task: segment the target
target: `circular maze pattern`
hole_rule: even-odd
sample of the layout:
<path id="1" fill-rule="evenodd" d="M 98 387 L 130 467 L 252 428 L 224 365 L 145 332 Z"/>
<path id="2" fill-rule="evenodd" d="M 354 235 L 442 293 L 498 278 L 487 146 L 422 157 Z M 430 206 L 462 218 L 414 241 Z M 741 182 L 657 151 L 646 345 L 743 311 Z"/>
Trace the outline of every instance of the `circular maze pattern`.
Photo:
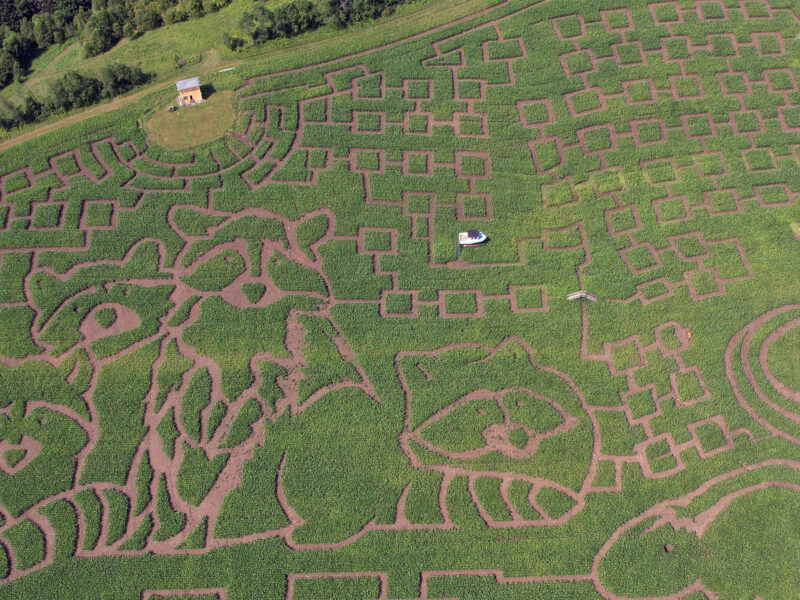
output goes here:
<path id="1" fill-rule="evenodd" d="M 726 373 L 738 401 L 751 417 L 775 435 L 800 444 L 800 391 L 792 388 L 775 374 L 770 362 L 783 358 L 792 359 L 770 350 L 781 337 L 800 327 L 800 305 L 794 304 L 776 308 L 766 312 L 751 322 L 732 337 L 726 350 Z"/>

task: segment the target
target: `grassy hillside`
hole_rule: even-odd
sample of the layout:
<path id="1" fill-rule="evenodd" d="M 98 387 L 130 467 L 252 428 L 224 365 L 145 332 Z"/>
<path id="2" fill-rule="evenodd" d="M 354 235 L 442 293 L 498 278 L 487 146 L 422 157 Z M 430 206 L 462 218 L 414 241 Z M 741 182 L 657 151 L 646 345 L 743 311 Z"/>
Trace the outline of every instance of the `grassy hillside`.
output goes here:
<path id="1" fill-rule="evenodd" d="M 114 109 L 141 98 L 167 83 L 184 76 L 207 75 L 206 82 L 217 79 L 213 74 L 224 68 L 239 67 L 237 71 L 272 72 L 334 58 L 397 40 L 498 4 L 502 0 L 420 0 L 401 5 L 394 15 L 373 22 L 353 24 L 344 31 L 328 27 L 290 39 L 273 40 L 258 47 L 232 52 L 222 45 L 220 38 L 224 22 L 233 27 L 248 4 L 246 0 L 237 0 L 219 12 L 194 21 L 167 26 L 132 40 L 124 40 L 108 53 L 85 60 L 76 41 L 53 47 L 35 61 L 36 72 L 42 74 L 32 76 L 21 86 L 15 83 L 0 92 L 0 97 L 19 100 L 27 89 L 46 90 L 48 79 L 60 75 L 67 69 L 91 70 L 100 68 L 106 62 L 142 61 L 144 71 L 156 73 L 155 82 L 126 96 L 91 108 L 74 111 L 68 116 L 57 116 L 45 125 L 32 125 L 10 132 L 0 132 L 0 149 L 43 132 Z M 190 64 L 179 69 L 176 64 L 172 32 L 179 29 L 179 43 L 182 48 L 196 47 L 198 53 L 181 56 Z M 191 23 L 199 23 L 208 43 L 197 44 Z M 161 41 L 148 51 L 141 50 L 139 46 L 157 37 Z M 57 66 L 60 55 L 71 66 L 56 69 L 50 63 L 54 61 Z M 127 56 L 117 55 L 121 51 L 130 52 Z"/>
<path id="2" fill-rule="evenodd" d="M 204 70 L 212 69 L 224 60 L 229 60 L 238 55 L 223 46 L 221 39 L 221 32 L 235 30 L 240 17 L 252 5 L 248 0 L 236 0 L 219 11 L 194 20 L 163 26 L 133 39 L 125 38 L 109 51 L 93 58 L 85 58 L 80 40 L 73 40 L 51 47 L 34 61 L 30 75 L 22 85 L 14 84 L 0 92 L 0 97 L 17 98 L 28 89 L 37 92 L 45 88 L 47 80 L 68 70 L 95 71 L 105 64 L 113 61 L 139 65 L 145 72 L 154 74 L 158 80 L 179 75 L 185 70 L 191 69 L 202 63 Z M 187 66 L 182 70 L 176 65 L 176 57 L 182 58 Z M 267 0 L 266 6 L 277 4 L 282 0 Z"/>

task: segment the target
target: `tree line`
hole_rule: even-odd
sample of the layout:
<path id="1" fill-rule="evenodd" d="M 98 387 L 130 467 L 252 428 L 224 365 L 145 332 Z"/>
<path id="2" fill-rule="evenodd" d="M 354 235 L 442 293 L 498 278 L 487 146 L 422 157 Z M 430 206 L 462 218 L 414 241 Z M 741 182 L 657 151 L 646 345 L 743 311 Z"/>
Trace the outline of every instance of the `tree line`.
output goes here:
<path id="1" fill-rule="evenodd" d="M 170 24 L 198 18 L 216 11 L 229 4 L 231 0 L 94 0 L 92 13 L 87 22 L 83 42 L 86 56 L 94 56 L 106 51 L 115 45 L 120 39 L 156 29 L 165 24 Z"/>
<path id="2" fill-rule="evenodd" d="M 222 37 L 223 43 L 230 49 L 234 50 L 247 44 L 258 45 L 276 38 L 292 37 L 315 29 L 328 23 L 338 28 L 344 28 L 350 23 L 369 20 L 393 13 L 397 5 L 401 4 L 404 0 L 308 0 L 290 0 L 271 9 L 260 3 L 254 3 L 253 9 L 244 13 L 238 24 L 238 32 L 223 32 Z"/>
<path id="3" fill-rule="evenodd" d="M 101 100 L 110 98 L 126 92 L 136 86 L 146 82 L 149 78 L 138 66 L 133 67 L 119 63 L 112 63 L 105 66 L 95 75 L 83 75 L 77 72 L 69 71 L 51 83 L 46 94 L 39 98 L 28 94 L 20 104 L 14 104 L 0 97 L 0 128 L 7 130 L 22 125 L 46 120 L 52 115 L 91 105 Z"/>
<path id="4" fill-rule="evenodd" d="M 106 51 L 123 38 L 154 29 L 166 24 L 200 17 L 224 7 L 230 0 L 0 0 L 0 89 L 15 80 L 22 81 L 33 58 L 50 45 L 81 35 L 86 55 L 93 56 Z M 289 0 L 272 8 L 257 0 L 241 18 L 236 32 L 223 32 L 223 43 L 234 50 L 246 44 L 259 45 L 271 39 L 292 37 L 328 24 L 341 29 L 350 24 L 390 14 L 405 0 Z M 85 75 L 70 71 L 52 83 L 47 93 L 39 97 L 28 95 L 17 105 L 0 98 L 0 128 L 7 130 L 21 125 L 45 120 L 54 114 L 89 105 L 128 91 L 148 79 L 141 69 L 113 62 L 95 75 Z"/>
<path id="5" fill-rule="evenodd" d="M 13 81 L 22 81 L 34 58 L 49 47 L 73 38 L 80 38 L 87 57 L 95 56 L 108 50 L 124 37 L 132 37 L 163 25 L 201 17 L 228 5 L 231 0 L 0 0 L 0 89 Z"/>
<path id="6" fill-rule="evenodd" d="M 170 24 L 201 17 L 228 5 L 232 0 L 0 0 L 0 89 L 13 81 L 22 81 L 34 58 L 49 47 L 80 36 L 86 57 L 96 56 L 108 50 L 123 38 L 130 37 Z M 390 13 L 405 0 L 290 0 L 272 9 L 257 1 L 242 17 L 237 32 L 223 32 L 223 43 L 232 50 L 248 44 L 258 45 L 271 39 L 295 36 L 327 24 L 342 28 L 353 22 L 368 20 Z"/>

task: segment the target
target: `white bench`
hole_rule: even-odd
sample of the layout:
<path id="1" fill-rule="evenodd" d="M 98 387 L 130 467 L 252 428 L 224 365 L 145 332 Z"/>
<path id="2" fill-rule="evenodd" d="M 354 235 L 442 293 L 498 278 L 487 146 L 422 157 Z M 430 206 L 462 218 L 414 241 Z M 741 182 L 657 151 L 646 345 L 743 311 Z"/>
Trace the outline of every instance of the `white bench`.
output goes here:
<path id="1" fill-rule="evenodd" d="M 566 297 L 567 301 L 571 301 L 583 299 L 588 300 L 593 302 L 597 301 L 598 298 L 584 290 L 580 290 L 569 294 Z"/>

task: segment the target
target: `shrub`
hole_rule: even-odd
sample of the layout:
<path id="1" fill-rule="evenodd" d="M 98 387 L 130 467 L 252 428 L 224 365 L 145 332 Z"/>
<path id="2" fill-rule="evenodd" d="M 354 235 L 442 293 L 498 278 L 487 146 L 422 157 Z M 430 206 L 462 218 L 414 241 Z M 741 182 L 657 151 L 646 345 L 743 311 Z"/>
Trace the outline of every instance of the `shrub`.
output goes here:
<path id="1" fill-rule="evenodd" d="M 227 32 L 223 32 L 222 37 L 222 41 L 225 46 L 230 50 L 236 50 L 244 45 L 245 41 L 237 36 L 233 36 Z"/>
<path id="2" fill-rule="evenodd" d="M 21 105 L 14 105 L 0 98 L 0 127 L 7 129 L 46 119 L 55 113 L 66 111 L 91 105 L 102 99 L 125 93 L 134 87 L 146 82 L 150 78 L 137 66 L 130 66 L 119 63 L 112 63 L 102 67 L 97 75 L 84 75 L 73 71 L 69 71 L 51 83 L 47 94 L 40 100 L 28 94 Z"/>

